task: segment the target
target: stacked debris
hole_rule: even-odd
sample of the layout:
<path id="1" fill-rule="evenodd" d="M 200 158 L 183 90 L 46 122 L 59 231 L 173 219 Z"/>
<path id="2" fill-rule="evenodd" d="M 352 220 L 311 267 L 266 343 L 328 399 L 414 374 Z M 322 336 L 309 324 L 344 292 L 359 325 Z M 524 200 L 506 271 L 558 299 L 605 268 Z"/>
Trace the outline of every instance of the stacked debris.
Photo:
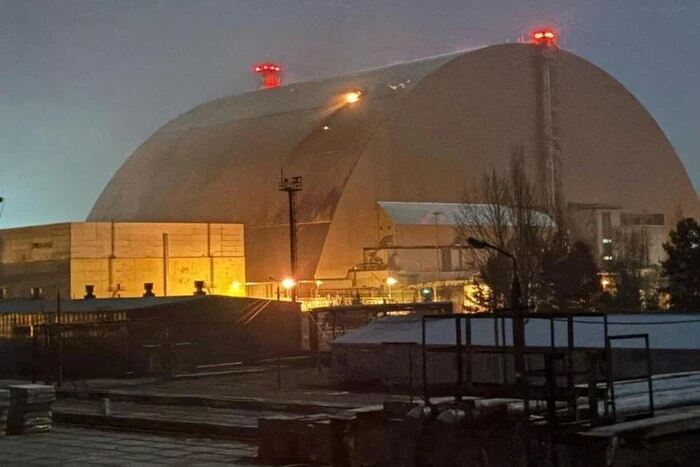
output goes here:
<path id="1" fill-rule="evenodd" d="M 43 433 L 52 429 L 52 416 L 51 407 L 56 398 L 53 386 L 30 384 L 22 385 L 9 386 L 10 396 L 10 407 L 7 418 L 7 432 L 11 434 Z"/>
<path id="2" fill-rule="evenodd" d="M 10 405 L 10 392 L 6 390 L 0 390 L 0 437 L 5 436 L 6 432 L 7 424 L 7 415 L 8 409 Z"/>

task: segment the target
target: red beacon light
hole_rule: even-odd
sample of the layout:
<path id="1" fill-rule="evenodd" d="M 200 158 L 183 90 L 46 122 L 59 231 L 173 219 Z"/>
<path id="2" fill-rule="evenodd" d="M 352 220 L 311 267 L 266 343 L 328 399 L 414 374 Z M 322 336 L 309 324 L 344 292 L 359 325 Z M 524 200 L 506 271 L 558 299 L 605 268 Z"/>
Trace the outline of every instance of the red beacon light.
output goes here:
<path id="1" fill-rule="evenodd" d="M 283 69 L 280 65 L 273 63 L 261 63 L 253 65 L 253 73 L 258 74 L 261 79 L 261 87 L 262 89 L 277 87 L 281 85 L 281 73 Z"/>
<path id="2" fill-rule="evenodd" d="M 540 45 L 551 46 L 556 46 L 558 36 L 556 31 L 551 29 L 540 29 L 533 31 L 531 35 L 533 43 Z"/>

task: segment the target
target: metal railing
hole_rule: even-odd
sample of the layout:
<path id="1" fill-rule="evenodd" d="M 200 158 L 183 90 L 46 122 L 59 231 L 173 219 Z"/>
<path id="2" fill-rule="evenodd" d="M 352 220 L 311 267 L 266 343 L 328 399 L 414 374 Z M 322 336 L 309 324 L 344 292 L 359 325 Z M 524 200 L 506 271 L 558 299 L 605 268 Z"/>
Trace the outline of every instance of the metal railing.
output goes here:
<path id="1" fill-rule="evenodd" d="M 627 335 L 615 335 L 606 337 L 606 350 L 610 360 L 607 366 L 607 384 L 610 393 L 610 397 L 606 404 L 606 412 L 609 407 L 613 420 L 617 420 L 618 416 L 617 412 L 615 392 L 615 378 L 613 373 L 612 350 L 612 342 L 622 340 L 644 340 L 646 374 L 639 375 L 640 379 L 646 379 L 649 402 L 649 408 L 648 412 L 640 412 L 630 415 L 625 418 L 640 418 L 653 417 L 655 412 L 653 388 L 653 371 L 649 341 L 649 334 L 629 334 Z"/>
<path id="2" fill-rule="evenodd" d="M 515 311 L 506 311 L 492 314 L 427 315 L 422 317 L 421 336 L 422 368 L 422 388 L 424 402 L 429 406 L 431 397 L 440 396 L 453 396 L 457 402 L 465 396 L 508 397 L 523 400 L 525 412 L 529 411 L 530 401 L 534 399 L 546 401 L 548 418 L 552 423 L 556 423 L 557 402 L 565 400 L 569 417 L 578 418 L 577 401 L 582 381 L 587 389 L 591 419 L 599 420 L 598 399 L 601 395 L 597 385 L 602 382 L 607 384 L 603 392 L 605 415 L 607 419 L 610 393 L 609 370 L 610 353 L 607 315 L 603 313 L 547 313 L 519 312 L 526 321 L 549 320 L 549 345 L 527 345 L 527 339 L 523 348 L 516 348 L 508 337 L 508 326 L 512 328 Z M 575 347 L 575 321 L 577 317 L 600 318 L 603 329 L 603 341 L 598 349 Z M 454 384 L 444 385 L 431 383 L 428 366 L 430 353 L 454 353 Z M 427 323 L 450 319 L 454 324 L 454 344 L 431 344 L 427 335 Z M 474 363 L 484 368 L 486 360 L 495 356 L 501 362 L 498 366 L 499 378 L 486 383 L 475 378 Z M 493 320 L 493 340 L 489 343 L 475 344 L 473 333 L 475 320 Z M 524 356 L 526 362 L 524 375 L 517 375 L 513 363 L 517 352 Z M 556 322 L 566 321 L 566 336 L 564 345 L 559 344 Z M 586 356 L 587 368 L 577 370 L 575 358 L 578 354 Z M 599 372 L 599 362 L 605 365 L 605 371 Z M 562 379 L 566 379 L 563 388 L 557 383 Z"/>

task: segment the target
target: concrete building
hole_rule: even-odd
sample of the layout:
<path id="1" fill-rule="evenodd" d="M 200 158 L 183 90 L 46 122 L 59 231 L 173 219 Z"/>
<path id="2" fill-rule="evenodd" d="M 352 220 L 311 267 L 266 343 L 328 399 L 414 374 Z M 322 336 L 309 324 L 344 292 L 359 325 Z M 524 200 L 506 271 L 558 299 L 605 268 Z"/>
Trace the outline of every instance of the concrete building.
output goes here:
<path id="1" fill-rule="evenodd" d="M 626 212 L 619 206 L 599 204 L 586 204 L 570 203 L 568 207 L 572 237 L 589 245 L 592 252 L 602 267 L 613 260 L 617 250 L 625 246 L 617 244 L 625 241 L 625 237 L 636 234 L 643 245 L 645 253 L 641 263 L 645 266 L 658 265 L 664 258 L 663 243 L 667 241 L 666 217 L 663 213 L 631 212 Z"/>
<path id="2" fill-rule="evenodd" d="M 58 290 L 63 298 L 83 298 L 86 293 L 85 285 L 94 285 L 94 295 L 100 298 L 139 297 L 144 294 L 144 283 L 152 283 L 155 296 L 193 295 L 195 281 L 204 281 L 206 293 L 224 295 L 244 295 L 245 269 L 243 225 L 239 224 L 171 223 L 74 222 L 0 230 L 0 287 L 7 298 L 27 298 L 35 295 L 54 296 Z"/>
<path id="3" fill-rule="evenodd" d="M 391 264 L 384 242 L 391 233 L 381 230 L 388 203 L 461 203 L 465 190 L 476 190 L 485 172 L 507 169 L 513 150 L 522 149 L 527 169 L 547 203 L 547 212 L 567 211 L 568 204 L 619 206 L 617 213 L 649 213 L 663 215 L 662 235 L 666 234 L 682 216 L 700 216 L 700 204 L 686 171 L 662 130 L 641 104 L 624 86 L 598 67 L 569 52 L 539 44 L 507 44 L 408 62 L 348 75 L 266 89 L 207 102 L 169 122 L 146 140 L 115 174 L 89 214 L 90 221 L 175 222 L 239 222 L 246 225 L 246 270 L 249 281 L 267 281 L 289 275 L 289 236 L 287 195 L 278 191 L 280 168 L 286 177 L 302 176 L 304 187 L 297 197 L 299 278 L 310 283 L 340 281 L 351 283 L 365 264 L 385 255 L 383 264 L 366 274 L 378 285 L 389 275 Z M 436 240 L 434 221 L 429 216 L 424 225 L 400 225 L 394 241 L 411 238 L 411 243 L 434 247 Z M 444 278 L 459 261 L 450 247 L 454 239 L 447 226 L 438 225 L 439 271 Z M 413 275 L 431 277 L 435 249 L 426 248 Z M 354 103 L 343 99 L 350 90 L 360 96 Z"/>

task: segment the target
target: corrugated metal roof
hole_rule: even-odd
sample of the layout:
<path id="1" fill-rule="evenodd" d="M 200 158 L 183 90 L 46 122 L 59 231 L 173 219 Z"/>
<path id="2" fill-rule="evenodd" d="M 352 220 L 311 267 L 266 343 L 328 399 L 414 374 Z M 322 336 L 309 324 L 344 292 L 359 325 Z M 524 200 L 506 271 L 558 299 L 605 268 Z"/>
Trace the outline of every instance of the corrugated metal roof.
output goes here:
<path id="1" fill-rule="evenodd" d="M 423 78 L 451 60 L 466 54 L 468 50 L 413 60 L 343 75 L 339 75 L 312 81 L 292 83 L 287 85 L 230 96 L 210 101 L 198 106 L 165 125 L 159 132 L 172 132 L 235 121 L 280 116 L 290 113 L 309 112 L 314 113 L 329 106 L 329 102 L 351 89 L 360 89 L 362 93 L 374 99 L 391 98 L 401 95 L 415 87 Z"/>
<path id="2" fill-rule="evenodd" d="M 423 224 L 434 225 L 490 225 L 495 217 L 495 213 L 499 210 L 504 218 L 506 225 L 513 226 L 513 213 L 509 207 L 490 204 L 433 203 L 415 202 L 395 202 L 381 201 L 377 203 L 388 214 L 395 224 L 404 225 L 419 225 Z M 534 212 L 534 220 L 537 226 L 554 226 L 553 220 L 548 214 L 541 212 Z"/>
<path id="3" fill-rule="evenodd" d="M 613 314 L 608 315 L 609 324 L 608 335 L 649 334 L 650 348 L 661 349 L 700 349 L 700 313 L 663 313 Z M 421 317 L 415 315 L 380 318 L 360 328 L 351 331 L 337 338 L 332 344 L 359 345 L 390 343 L 413 343 L 420 344 L 422 340 Z M 574 345 L 579 347 L 602 348 L 605 344 L 603 317 L 579 317 L 574 317 Z M 433 345 L 455 345 L 455 320 L 427 320 L 426 325 L 426 343 Z M 550 345 L 550 329 L 548 320 L 529 318 L 525 327 L 527 345 L 546 347 Z M 471 342 L 475 345 L 493 345 L 493 318 L 483 316 L 471 320 Z M 555 319 L 555 345 L 561 347 L 567 346 L 567 324 L 565 318 Z M 510 319 L 505 317 L 506 342 L 510 343 L 512 334 Z M 466 335 L 465 323 L 462 322 L 462 335 Z M 629 347 L 638 347 L 639 342 L 631 342 Z"/>

